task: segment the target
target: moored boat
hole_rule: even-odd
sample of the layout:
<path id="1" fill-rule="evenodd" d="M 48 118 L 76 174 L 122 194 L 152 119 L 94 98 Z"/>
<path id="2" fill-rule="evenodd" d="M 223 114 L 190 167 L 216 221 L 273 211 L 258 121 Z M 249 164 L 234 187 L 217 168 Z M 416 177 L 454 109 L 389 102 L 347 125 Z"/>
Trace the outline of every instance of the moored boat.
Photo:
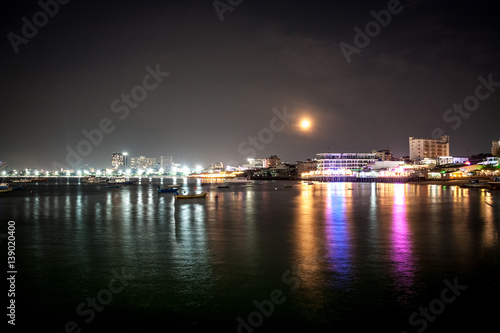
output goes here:
<path id="1" fill-rule="evenodd" d="M 0 183 L 0 189 L 9 189 L 9 183 Z"/>
<path id="2" fill-rule="evenodd" d="M 158 192 L 161 193 L 172 192 L 177 193 L 179 189 L 177 188 L 179 187 L 170 187 L 172 186 L 163 187 L 157 186 Z"/>
<path id="3" fill-rule="evenodd" d="M 500 189 L 500 177 L 496 177 L 492 179 L 494 180 L 490 182 L 487 183 L 491 186 L 492 189 Z"/>
<path id="4" fill-rule="evenodd" d="M 218 188 L 229 188 L 229 185 L 227 184 L 221 184 L 223 185 L 219 185 Z"/>
<path id="5" fill-rule="evenodd" d="M 242 177 L 235 177 L 237 178 L 229 179 L 225 182 L 230 183 L 252 183 L 255 181 Z"/>
<path id="6" fill-rule="evenodd" d="M 35 178 L 32 180 L 38 182 L 43 181 L 48 181 L 48 178 Z"/>
<path id="7" fill-rule="evenodd" d="M 110 179 L 108 182 L 109 185 L 132 185 L 136 183 L 137 181 L 126 180 L 125 178 L 113 178 L 114 179 Z"/>
<path id="8" fill-rule="evenodd" d="M 89 184 L 98 184 L 107 183 L 108 181 L 107 179 L 99 177 L 92 176 L 84 179 L 83 182 L 85 182 Z"/>
<path id="9" fill-rule="evenodd" d="M 9 192 L 13 190 L 12 188 L 8 188 L 6 189 L 0 189 L 0 193 L 4 193 Z"/>
<path id="10" fill-rule="evenodd" d="M 24 178 L 20 179 L 13 179 L 12 182 L 17 183 L 27 183 L 32 182 L 32 179 Z"/>
<path id="11" fill-rule="evenodd" d="M 204 192 L 200 194 L 196 194 L 178 195 L 179 194 L 175 195 L 176 200 L 177 199 L 183 199 L 200 198 L 205 198 L 207 196 L 208 192 Z"/>

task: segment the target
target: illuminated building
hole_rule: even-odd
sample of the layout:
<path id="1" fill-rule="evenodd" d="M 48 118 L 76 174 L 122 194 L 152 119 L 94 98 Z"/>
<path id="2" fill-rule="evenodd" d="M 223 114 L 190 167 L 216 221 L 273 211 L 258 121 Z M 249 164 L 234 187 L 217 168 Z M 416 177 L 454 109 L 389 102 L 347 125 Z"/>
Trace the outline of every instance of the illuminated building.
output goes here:
<path id="1" fill-rule="evenodd" d="M 297 172 L 300 176 L 300 174 L 312 171 L 316 171 L 317 169 L 317 161 L 314 161 L 310 159 L 308 159 L 304 162 L 298 162 L 297 165 Z"/>
<path id="2" fill-rule="evenodd" d="M 281 164 L 281 162 L 280 158 L 276 155 L 272 155 L 267 159 L 267 163 L 268 167 L 276 167 L 276 166 Z"/>
<path id="3" fill-rule="evenodd" d="M 427 158 L 431 159 L 435 159 L 439 156 L 449 156 L 449 136 L 442 136 L 440 140 L 428 139 L 409 137 L 410 160 L 415 161 L 419 161 Z"/>
<path id="4" fill-rule="evenodd" d="M 269 166 L 268 163 L 268 159 L 261 159 L 249 158 L 247 159 L 249 163 L 248 166 L 248 168 L 253 169 L 262 168 L 266 168 Z"/>
<path id="5" fill-rule="evenodd" d="M 156 158 L 148 158 L 144 156 L 139 156 L 141 157 L 132 157 L 131 160 L 130 167 L 133 169 L 145 169 L 154 168 L 156 164 Z"/>
<path id="6" fill-rule="evenodd" d="M 366 166 L 374 164 L 378 160 L 375 153 L 320 153 L 318 158 L 316 159 L 317 163 L 317 171 L 322 172 L 329 170 L 357 170 L 361 169 Z"/>
<path id="7" fill-rule="evenodd" d="M 493 140 L 492 143 L 491 153 L 493 156 L 497 156 L 495 155 L 500 154 L 500 140 Z"/>
<path id="8" fill-rule="evenodd" d="M 171 170 L 173 161 L 172 156 L 160 156 L 160 168 L 161 168 L 167 172 L 168 172 Z"/>
<path id="9" fill-rule="evenodd" d="M 393 156 L 390 150 L 373 150 L 372 153 L 375 153 L 376 158 L 381 161 L 391 161 L 393 158 Z"/>
<path id="10" fill-rule="evenodd" d="M 125 166 L 125 155 L 122 153 L 112 153 L 111 165 L 113 169 L 117 169 L 122 166 Z"/>
<path id="11" fill-rule="evenodd" d="M 444 156 L 438 156 L 436 159 L 436 165 L 458 164 L 464 164 L 469 161 L 469 158 L 468 157 L 464 157 Z"/>

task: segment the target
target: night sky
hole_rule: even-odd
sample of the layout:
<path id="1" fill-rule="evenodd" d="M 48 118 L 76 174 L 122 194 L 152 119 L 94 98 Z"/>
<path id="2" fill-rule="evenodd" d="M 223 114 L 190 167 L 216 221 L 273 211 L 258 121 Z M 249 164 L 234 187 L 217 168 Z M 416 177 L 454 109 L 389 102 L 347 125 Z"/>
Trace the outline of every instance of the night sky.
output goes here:
<path id="1" fill-rule="evenodd" d="M 268 1 L 246 0 L 218 1 L 219 14 L 211 1 L 73 1 L 48 8 L 52 16 L 38 13 L 43 8 L 35 1 L 3 1 L 1 13 L 1 120 L 0 159 L 14 168 L 51 168 L 55 165 L 110 167 L 111 152 L 128 152 L 130 156 L 157 157 L 168 154 L 181 164 L 244 163 L 252 155 L 261 158 L 276 154 L 284 161 L 304 160 L 322 152 L 369 152 L 374 149 L 391 149 L 395 156 L 408 155 L 408 137 L 431 137 L 439 132 L 450 135 L 450 154 L 465 155 L 490 152 L 492 139 L 500 139 L 500 21 L 495 1 L 400 1 L 311 1 Z M 81 161 L 67 159 L 68 149 L 80 152 Z M 36 19 L 39 25 L 37 34 L 24 25 Z M 355 27 L 364 34 L 368 22 L 370 42 L 356 34 Z M 306 117 L 313 124 L 307 131 L 297 124 Z M 453 109 L 453 104 L 464 104 L 473 111 Z M 346 57 L 340 45 L 347 46 L 351 53 Z M 84 131 L 94 134 L 91 144 Z M 374 12 L 385 26 L 375 23 Z"/>

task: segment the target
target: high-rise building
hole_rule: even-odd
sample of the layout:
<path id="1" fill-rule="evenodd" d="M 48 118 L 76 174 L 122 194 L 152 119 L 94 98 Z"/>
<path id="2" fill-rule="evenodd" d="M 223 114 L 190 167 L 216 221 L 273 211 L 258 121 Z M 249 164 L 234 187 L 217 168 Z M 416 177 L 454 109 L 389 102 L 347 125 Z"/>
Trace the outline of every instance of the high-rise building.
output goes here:
<path id="1" fill-rule="evenodd" d="M 492 143 L 491 153 L 494 157 L 495 156 L 500 153 L 500 140 L 493 140 Z"/>
<path id="2" fill-rule="evenodd" d="M 112 153 L 111 164 L 112 168 L 117 169 L 123 166 L 125 166 L 125 155 L 122 153 L 118 153 L 114 152 L 116 153 Z"/>
<path id="3" fill-rule="evenodd" d="M 132 157 L 130 161 L 130 167 L 134 169 L 145 169 L 154 168 L 156 164 L 156 158 L 148 158 L 144 156 L 139 156 L 141 157 Z"/>
<path id="4" fill-rule="evenodd" d="M 160 168 L 162 168 L 165 172 L 169 172 L 171 170 L 173 161 L 172 156 L 160 156 Z"/>
<path id="5" fill-rule="evenodd" d="M 446 136 L 442 136 L 440 140 L 409 137 L 410 160 L 415 161 L 419 161 L 427 158 L 431 159 L 435 159 L 439 156 L 449 156 L 449 136 L 444 135 Z"/>

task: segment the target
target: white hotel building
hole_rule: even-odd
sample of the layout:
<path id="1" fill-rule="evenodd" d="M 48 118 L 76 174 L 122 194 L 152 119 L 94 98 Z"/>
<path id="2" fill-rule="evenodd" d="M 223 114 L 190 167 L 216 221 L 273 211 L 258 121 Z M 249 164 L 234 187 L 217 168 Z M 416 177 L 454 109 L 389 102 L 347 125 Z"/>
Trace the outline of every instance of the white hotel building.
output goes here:
<path id="1" fill-rule="evenodd" d="M 378 159 L 375 153 L 321 153 L 316 155 L 319 157 L 316 159 L 317 163 L 317 171 L 321 173 L 328 173 L 329 170 L 357 170 L 362 169 L 366 166 L 375 164 Z"/>

